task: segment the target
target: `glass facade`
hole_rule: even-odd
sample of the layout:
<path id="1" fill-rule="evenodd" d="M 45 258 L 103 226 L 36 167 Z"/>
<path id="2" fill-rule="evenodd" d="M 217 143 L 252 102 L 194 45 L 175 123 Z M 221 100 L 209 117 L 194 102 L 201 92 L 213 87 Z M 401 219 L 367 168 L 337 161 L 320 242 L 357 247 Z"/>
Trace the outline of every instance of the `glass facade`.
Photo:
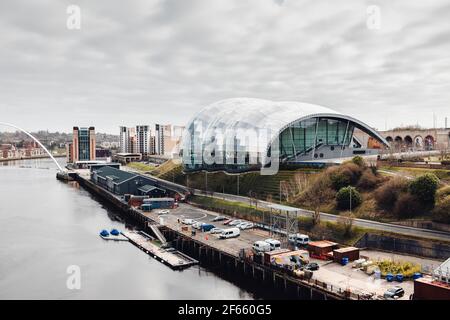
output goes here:
<path id="1" fill-rule="evenodd" d="M 350 145 L 353 135 L 354 125 L 351 121 L 331 118 L 321 118 L 319 117 L 295 122 L 281 132 L 279 139 L 280 139 L 280 158 L 284 160 L 294 159 L 296 156 L 300 156 L 322 146 L 346 146 Z"/>
<path id="2" fill-rule="evenodd" d="M 345 150 L 347 146 L 351 146 L 354 128 L 359 128 L 383 143 L 384 139 L 375 131 L 360 121 L 325 107 L 306 103 L 292 102 L 275 102 L 261 99 L 243 98 L 236 98 L 219 101 L 204 108 L 189 122 L 183 135 L 182 159 L 185 170 L 224 170 L 230 172 L 256 168 L 268 163 L 267 159 L 279 152 L 279 158 L 282 162 L 291 161 L 296 161 L 296 157 L 312 155 L 309 159 L 322 158 L 343 155 L 336 150 Z M 316 157 L 315 151 L 322 146 L 322 149 Z"/>
<path id="3" fill-rule="evenodd" d="M 90 157 L 90 133 L 88 128 L 80 128 L 78 132 L 78 140 L 79 160 L 82 161 L 87 161 L 91 160 Z"/>

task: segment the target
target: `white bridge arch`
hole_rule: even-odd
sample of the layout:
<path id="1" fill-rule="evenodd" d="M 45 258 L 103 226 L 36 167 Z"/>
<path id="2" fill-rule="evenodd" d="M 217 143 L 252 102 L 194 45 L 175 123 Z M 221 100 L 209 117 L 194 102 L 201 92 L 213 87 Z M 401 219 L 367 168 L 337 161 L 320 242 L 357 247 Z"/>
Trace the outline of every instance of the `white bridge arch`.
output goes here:
<path id="1" fill-rule="evenodd" d="M 25 130 L 15 125 L 9 123 L 1 122 L 0 121 L 0 125 L 2 125 L 14 128 L 21 131 L 34 140 L 34 141 L 40 145 L 40 147 L 44 149 L 45 151 L 54 162 L 58 168 L 60 170 L 58 171 L 64 172 L 64 170 L 61 166 L 53 156 L 43 144 L 36 138 L 28 132 Z"/>

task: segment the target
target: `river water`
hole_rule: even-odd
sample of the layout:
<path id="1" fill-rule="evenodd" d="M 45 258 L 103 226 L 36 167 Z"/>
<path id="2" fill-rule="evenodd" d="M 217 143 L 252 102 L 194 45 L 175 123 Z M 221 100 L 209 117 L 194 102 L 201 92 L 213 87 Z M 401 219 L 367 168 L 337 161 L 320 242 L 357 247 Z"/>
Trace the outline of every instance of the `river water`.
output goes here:
<path id="1" fill-rule="evenodd" d="M 128 242 L 103 241 L 98 235 L 101 229 L 117 228 L 122 230 L 133 226 L 122 219 L 117 212 L 108 208 L 75 183 L 64 183 L 57 180 L 55 165 L 48 159 L 39 159 L 0 163 L 0 299 L 249 299 L 270 297 L 270 293 L 248 284 L 244 286 L 235 281 L 199 266 L 195 266 L 183 271 L 174 271 L 150 257 Z M 69 289 L 67 285 L 68 274 L 67 268 L 74 265 L 80 268 L 80 289 Z"/>

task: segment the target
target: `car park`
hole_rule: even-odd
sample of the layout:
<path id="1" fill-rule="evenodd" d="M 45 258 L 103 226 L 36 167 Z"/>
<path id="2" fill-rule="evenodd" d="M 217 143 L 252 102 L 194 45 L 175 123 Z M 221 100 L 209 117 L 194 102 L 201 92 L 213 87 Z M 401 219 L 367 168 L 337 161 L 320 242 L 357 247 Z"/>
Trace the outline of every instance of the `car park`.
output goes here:
<path id="1" fill-rule="evenodd" d="M 401 297 L 405 294 L 405 292 L 403 288 L 399 286 L 395 286 L 390 288 L 383 294 L 384 298 L 389 299 L 397 299 Z"/>
<path id="2" fill-rule="evenodd" d="M 271 251 L 274 250 L 280 249 L 281 247 L 281 242 L 278 240 L 272 239 L 271 238 L 263 240 L 268 243 L 270 245 Z"/>
<path id="3" fill-rule="evenodd" d="M 223 230 L 221 234 L 220 233 L 220 238 L 222 239 L 226 239 L 230 238 L 237 237 L 240 235 L 240 229 L 238 228 L 231 228 Z"/>

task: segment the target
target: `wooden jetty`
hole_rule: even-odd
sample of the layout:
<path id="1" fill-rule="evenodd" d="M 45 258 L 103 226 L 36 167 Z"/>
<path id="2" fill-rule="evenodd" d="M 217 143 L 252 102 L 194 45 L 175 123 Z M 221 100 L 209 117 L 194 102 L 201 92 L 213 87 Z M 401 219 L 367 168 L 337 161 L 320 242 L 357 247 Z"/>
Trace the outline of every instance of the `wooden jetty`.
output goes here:
<path id="1" fill-rule="evenodd" d="M 141 231 L 128 231 L 122 233 L 129 241 L 142 250 L 151 256 L 163 263 L 176 270 L 184 269 L 193 265 L 198 264 L 198 261 L 179 251 L 173 248 L 163 248 L 154 243 L 154 239 L 152 237 Z"/>

